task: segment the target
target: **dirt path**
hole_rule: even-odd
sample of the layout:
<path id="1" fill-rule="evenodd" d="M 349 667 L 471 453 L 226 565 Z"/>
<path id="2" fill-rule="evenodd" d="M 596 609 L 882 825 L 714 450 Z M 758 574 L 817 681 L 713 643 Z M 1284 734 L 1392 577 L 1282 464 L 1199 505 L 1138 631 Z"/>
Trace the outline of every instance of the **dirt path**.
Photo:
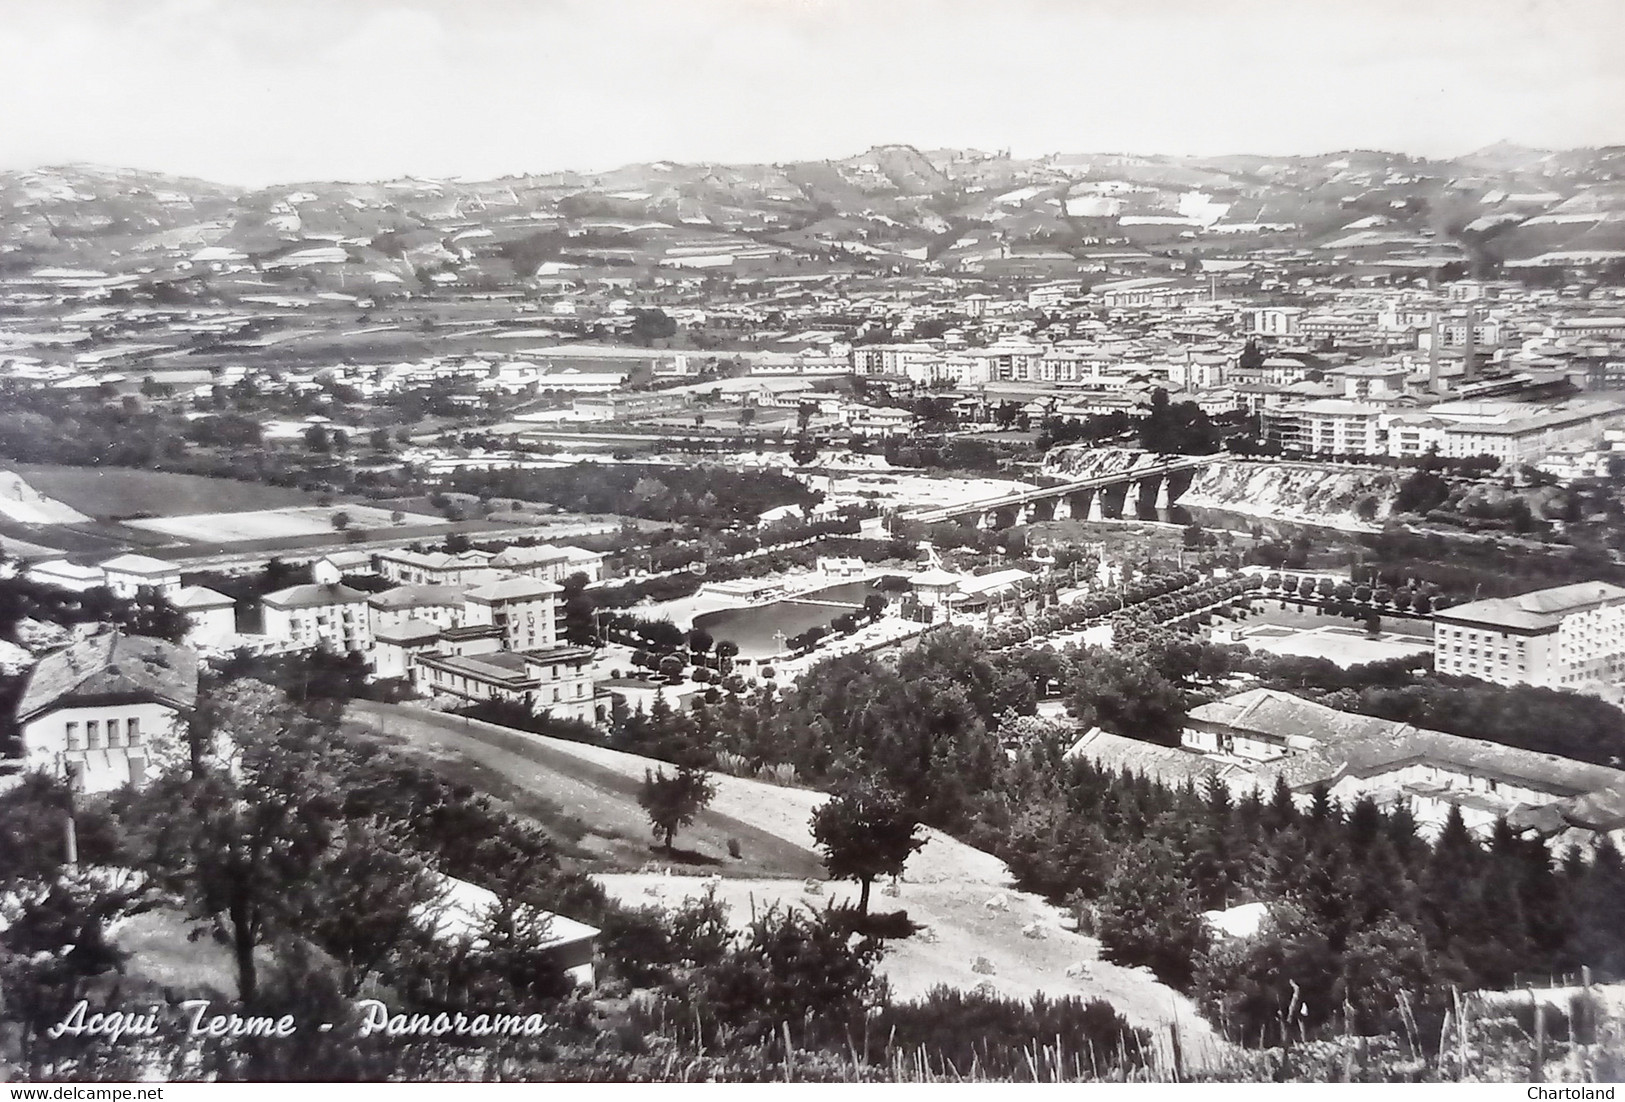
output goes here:
<path id="1" fill-rule="evenodd" d="M 415 748 L 443 766 L 477 765 L 480 776 L 463 778 L 492 790 L 552 826 L 573 819 L 584 825 L 574 844 L 591 856 L 588 864 L 611 895 L 630 906 L 673 906 L 712 887 L 730 908 L 735 926 L 747 926 L 753 909 L 855 900 L 855 886 L 826 882 L 808 827 L 809 816 L 828 794 L 715 774 L 716 797 L 692 828 L 679 835 L 679 847 L 696 851 L 689 863 L 663 861 L 649 846 L 648 825 L 635 801 L 636 786 L 656 761 L 620 751 L 531 735 L 406 706 L 356 701 L 349 718 Z M 1061 911 L 1038 896 L 1012 888 L 1008 870 L 999 859 L 933 830 L 896 888 L 878 888 L 872 904 L 877 909 L 903 909 L 928 932 L 892 944 L 881 966 L 897 995 L 918 996 L 940 984 L 969 989 L 985 983 L 1003 994 L 1024 998 L 1036 993 L 1104 998 L 1135 1024 L 1153 1030 L 1165 1048 L 1170 1023 L 1177 1023 L 1187 1060 L 1194 1067 L 1216 1059 L 1225 1047 L 1188 999 L 1143 970 L 1101 961 L 1099 941 L 1073 933 Z M 724 857 L 728 837 L 740 840 L 743 860 Z M 670 871 L 649 871 L 650 861 Z"/>

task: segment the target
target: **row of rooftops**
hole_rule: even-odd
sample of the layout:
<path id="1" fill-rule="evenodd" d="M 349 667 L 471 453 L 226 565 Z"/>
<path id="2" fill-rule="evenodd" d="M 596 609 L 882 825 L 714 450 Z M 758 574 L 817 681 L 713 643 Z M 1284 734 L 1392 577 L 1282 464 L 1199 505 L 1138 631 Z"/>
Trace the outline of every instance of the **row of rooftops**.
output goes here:
<path id="1" fill-rule="evenodd" d="M 467 602 L 491 604 L 555 597 L 564 591 L 559 585 L 522 574 L 471 585 L 403 585 L 380 593 L 370 594 L 339 582 L 296 585 L 262 596 L 262 603 L 279 609 L 293 609 L 366 604 L 385 610 L 460 604 Z"/>
<path id="2" fill-rule="evenodd" d="M 1225 733 L 1279 746 L 1285 755 L 1263 761 L 1206 755 L 1189 749 L 1161 746 L 1094 728 L 1074 743 L 1067 756 L 1090 758 L 1104 767 L 1139 772 L 1171 784 L 1219 779 L 1235 791 L 1272 788 L 1278 779 L 1299 795 L 1347 778 L 1373 782 L 1394 774 L 1394 783 L 1377 789 L 1393 795 L 1424 795 L 1504 814 L 1516 829 L 1533 829 L 1547 836 L 1570 830 L 1608 832 L 1625 828 L 1625 771 L 1550 754 L 1421 728 L 1406 723 L 1347 713 L 1275 689 L 1257 688 L 1190 710 L 1187 730 Z M 1400 781 L 1402 772 L 1416 765 L 1549 794 L 1549 801 L 1514 803 L 1440 783 Z"/>

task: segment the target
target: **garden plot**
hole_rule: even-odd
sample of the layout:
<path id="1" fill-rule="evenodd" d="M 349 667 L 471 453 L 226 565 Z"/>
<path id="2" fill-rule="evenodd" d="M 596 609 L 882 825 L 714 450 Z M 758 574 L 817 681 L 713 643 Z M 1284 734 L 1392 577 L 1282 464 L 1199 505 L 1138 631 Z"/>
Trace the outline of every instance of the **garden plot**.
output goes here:
<path id="1" fill-rule="evenodd" d="M 187 515 L 126 521 L 128 526 L 192 542 L 211 544 L 321 535 L 343 530 L 377 533 L 398 527 L 418 527 L 449 524 L 444 518 L 419 514 L 399 514 L 370 506 L 345 504 L 329 506 L 296 507 L 238 512 Z M 341 514 L 349 521 L 334 521 Z"/>

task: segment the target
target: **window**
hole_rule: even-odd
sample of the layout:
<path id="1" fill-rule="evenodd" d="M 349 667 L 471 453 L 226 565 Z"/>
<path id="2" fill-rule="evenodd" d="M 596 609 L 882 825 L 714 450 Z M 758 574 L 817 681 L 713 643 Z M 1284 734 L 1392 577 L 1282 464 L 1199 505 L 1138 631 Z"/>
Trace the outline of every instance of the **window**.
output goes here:
<path id="1" fill-rule="evenodd" d="M 137 718 L 129 718 L 126 724 L 126 743 L 130 746 L 136 746 L 141 744 L 140 720 Z"/>
<path id="2" fill-rule="evenodd" d="M 65 725 L 65 745 L 67 750 L 77 750 L 82 749 L 79 723 L 75 721 L 67 721 Z"/>
<path id="3" fill-rule="evenodd" d="M 107 746 L 112 747 L 118 745 L 119 725 L 119 720 L 115 718 L 109 718 L 106 722 L 106 730 Z"/>
<path id="4" fill-rule="evenodd" d="M 91 749 L 102 748 L 101 733 L 99 720 L 86 720 L 87 747 Z"/>

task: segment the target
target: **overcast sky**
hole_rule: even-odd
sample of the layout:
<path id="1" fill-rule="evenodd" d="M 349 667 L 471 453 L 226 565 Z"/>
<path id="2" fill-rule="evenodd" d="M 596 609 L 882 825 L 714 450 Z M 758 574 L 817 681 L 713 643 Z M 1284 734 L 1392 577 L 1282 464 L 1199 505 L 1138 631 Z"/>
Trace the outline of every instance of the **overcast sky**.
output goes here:
<path id="1" fill-rule="evenodd" d="M 600 169 L 641 160 L 773 161 L 847 156 L 879 143 L 1011 149 L 1015 152 L 1309 153 L 1359 147 L 1438 155 L 1461 153 L 1501 139 L 1549 148 L 1625 142 L 1624 0 L 0 0 L 0 168 L 83 161 L 177 172 L 238 184 L 419 175 L 482 177 L 563 168 Z"/>

